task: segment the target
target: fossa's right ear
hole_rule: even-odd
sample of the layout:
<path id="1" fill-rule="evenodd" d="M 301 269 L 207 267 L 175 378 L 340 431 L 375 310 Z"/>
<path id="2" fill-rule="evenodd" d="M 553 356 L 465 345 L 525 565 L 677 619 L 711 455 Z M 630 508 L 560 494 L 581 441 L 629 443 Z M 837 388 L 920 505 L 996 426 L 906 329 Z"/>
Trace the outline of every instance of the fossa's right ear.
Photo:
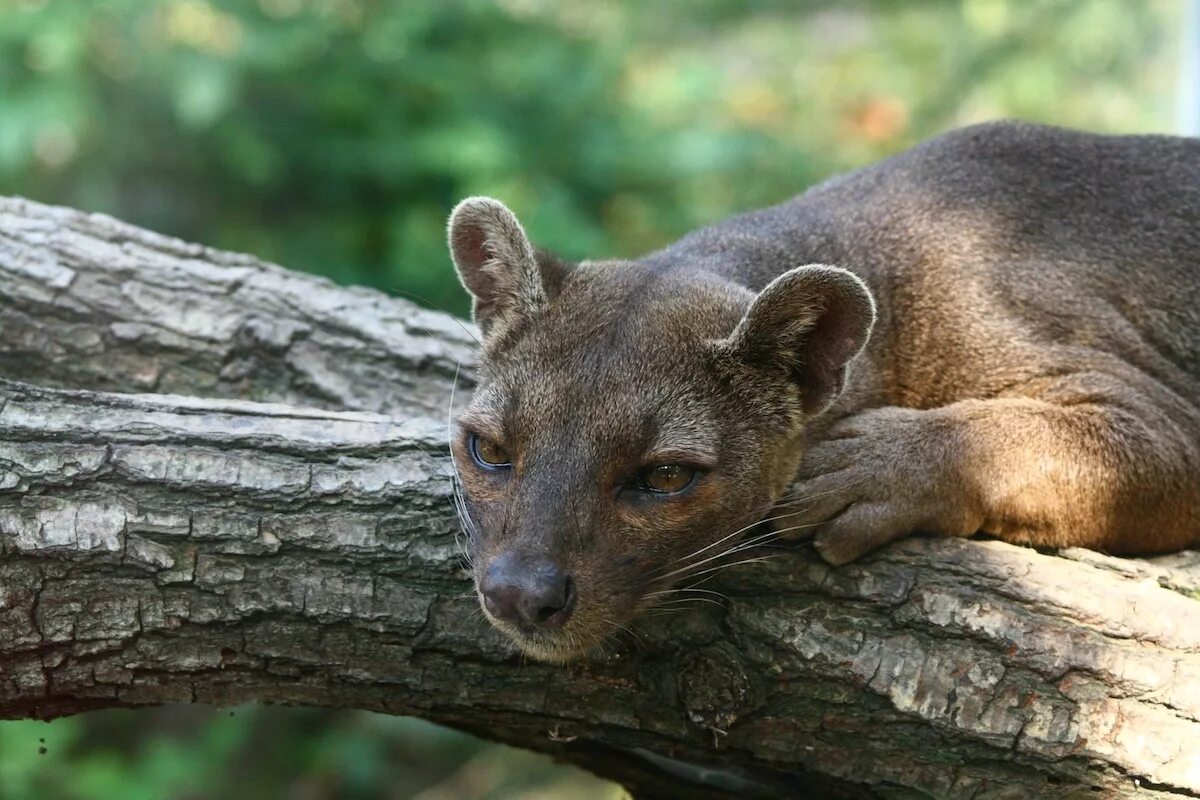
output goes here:
<path id="1" fill-rule="evenodd" d="M 459 203 L 451 213 L 448 225 L 449 248 L 461 282 L 473 298 L 473 317 L 483 333 L 485 346 L 500 339 L 540 313 L 561 281 L 563 264 L 536 251 L 513 212 L 498 200 L 486 197 L 470 197 Z"/>

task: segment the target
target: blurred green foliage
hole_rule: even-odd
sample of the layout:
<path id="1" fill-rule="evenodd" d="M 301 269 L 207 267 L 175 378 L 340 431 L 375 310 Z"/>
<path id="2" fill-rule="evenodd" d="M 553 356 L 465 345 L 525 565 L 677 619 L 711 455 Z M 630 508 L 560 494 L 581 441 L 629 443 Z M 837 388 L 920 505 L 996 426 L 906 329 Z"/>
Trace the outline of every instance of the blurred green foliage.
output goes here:
<path id="1" fill-rule="evenodd" d="M 1107 131 L 1166 130 L 1171 123 L 1178 0 L 657 0 L 170 0 L 0 0 L 0 192 L 106 212 L 163 232 L 269 258 L 289 266 L 421 298 L 430 305 L 463 313 L 468 306 L 444 252 L 443 220 L 457 199 L 470 194 L 493 194 L 513 206 L 539 243 L 570 257 L 633 256 L 734 211 L 780 201 L 828 175 L 871 161 L 950 127 L 1005 115 Z M 489 746 L 418 722 L 359 713 L 255 708 L 228 712 L 174 708 L 0 725 L 0 800 L 274 797 L 322 798 L 614 798 L 619 790 L 528 754 Z"/>
<path id="2" fill-rule="evenodd" d="M 435 306 L 464 312 L 467 303 L 452 277 L 443 242 L 444 217 L 457 199 L 476 192 L 499 196 L 517 211 L 539 243 L 570 257 L 632 256 L 733 211 L 779 201 L 828 174 L 872 160 L 948 127 L 998 116 L 1014 116 L 1104 130 L 1162 129 L 1169 123 L 1177 0 L 957 0 L 826 2 L 787 0 L 487 0 L 56 0 L 41 2 L 0 1 L 0 190 L 114 214 L 154 229 L 262 256 L 344 281 L 419 295 Z"/>
<path id="3" fill-rule="evenodd" d="M 175 706 L 134 711 L 108 711 L 52 722 L 11 722 L 0 725 L 0 799 L 15 800 L 234 800 L 238 798 L 316 800 L 612 800 L 628 796 L 619 788 L 578 770 L 554 765 L 548 757 L 481 742 L 415 719 L 356 712 L 245 706 L 231 711 Z"/>

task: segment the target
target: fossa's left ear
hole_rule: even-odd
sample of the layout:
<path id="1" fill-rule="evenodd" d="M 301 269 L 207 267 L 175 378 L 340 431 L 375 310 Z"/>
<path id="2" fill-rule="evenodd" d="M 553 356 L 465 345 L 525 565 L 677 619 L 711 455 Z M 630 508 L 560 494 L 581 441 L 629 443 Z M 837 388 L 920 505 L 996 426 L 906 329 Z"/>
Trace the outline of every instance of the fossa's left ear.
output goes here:
<path id="1" fill-rule="evenodd" d="M 816 414 L 824 410 L 843 389 L 849 364 L 867 342 L 876 317 L 875 304 L 870 291 L 860 278 L 845 269 L 823 265 L 809 265 L 795 268 L 779 276 L 761 291 L 723 346 L 745 363 L 765 369 L 784 369 L 800 385 L 805 413 Z"/>

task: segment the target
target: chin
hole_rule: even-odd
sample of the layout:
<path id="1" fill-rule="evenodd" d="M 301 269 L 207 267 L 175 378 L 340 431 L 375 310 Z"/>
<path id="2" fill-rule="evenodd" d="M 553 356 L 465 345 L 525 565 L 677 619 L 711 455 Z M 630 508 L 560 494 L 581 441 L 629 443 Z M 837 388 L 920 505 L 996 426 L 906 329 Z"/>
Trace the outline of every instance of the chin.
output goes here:
<path id="1" fill-rule="evenodd" d="M 580 649 L 565 643 L 561 644 L 534 642 L 525 637 L 510 636 L 511 640 L 516 644 L 523 654 L 534 660 L 544 663 L 553 664 L 565 664 L 585 658 L 591 650 L 586 648 Z"/>
<path id="2" fill-rule="evenodd" d="M 600 649 L 605 640 L 604 638 L 585 637 L 570 629 L 564 629 L 553 633 L 547 632 L 529 633 L 491 619 L 492 624 L 503 633 L 526 656 L 541 663 L 562 664 L 583 659 Z"/>
<path id="3" fill-rule="evenodd" d="M 600 651 L 611 634 L 615 633 L 616 629 L 600 632 L 591 627 L 574 622 L 556 631 L 527 631 L 496 619 L 485 611 L 485 616 L 493 627 L 500 631 L 528 658 L 544 663 L 561 664 L 582 660 Z"/>

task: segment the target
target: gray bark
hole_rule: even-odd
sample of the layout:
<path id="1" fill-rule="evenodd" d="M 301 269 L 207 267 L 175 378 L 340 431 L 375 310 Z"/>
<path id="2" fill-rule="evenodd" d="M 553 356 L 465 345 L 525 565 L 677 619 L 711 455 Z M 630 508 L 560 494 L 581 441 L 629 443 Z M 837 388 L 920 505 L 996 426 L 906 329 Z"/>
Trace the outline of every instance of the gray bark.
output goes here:
<path id="1" fill-rule="evenodd" d="M 719 574 L 727 602 L 645 619 L 605 655 L 569 668 L 526 663 L 482 620 L 457 551 L 446 447 L 446 410 L 457 361 L 470 361 L 470 332 L 453 320 L 368 291 L 343 289 L 246 258 L 184 244 L 101 217 L 0 199 L 0 372 L 9 379 L 0 384 L 0 717 L 47 717 L 103 707 L 177 702 L 283 702 L 414 714 L 557 756 L 626 782 L 639 797 L 1019 798 L 1200 796 L 1200 558 L 1194 552 L 1154 560 L 1116 559 L 1081 550 L 1049 555 L 996 542 L 910 539 L 852 567 L 829 569 L 803 545 Z"/>
<path id="2" fill-rule="evenodd" d="M 369 290 L 337 288 L 327 280 L 282 270 L 247 256 L 214 250 L 152 233 L 101 215 L 0 197 L 0 324 L 0 375 L 45 386 L 129 392 L 158 392 L 282 402 L 338 410 L 362 410 L 399 415 L 443 413 L 457 364 L 463 361 L 468 377 L 474 342 L 471 328 L 454 319 Z"/>

